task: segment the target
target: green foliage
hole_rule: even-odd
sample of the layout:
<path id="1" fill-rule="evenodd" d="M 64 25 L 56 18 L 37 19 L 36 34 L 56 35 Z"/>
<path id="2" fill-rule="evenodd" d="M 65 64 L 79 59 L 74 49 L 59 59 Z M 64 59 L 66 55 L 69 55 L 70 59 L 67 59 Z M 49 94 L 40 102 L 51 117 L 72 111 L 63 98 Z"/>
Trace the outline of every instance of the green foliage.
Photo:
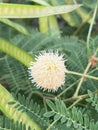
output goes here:
<path id="1" fill-rule="evenodd" d="M 50 123 L 48 119 L 47 121 L 46 118 L 42 115 L 45 113 L 45 109 L 44 108 L 40 108 L 42 107 L 36 103 L 34 103 L 34 101 L 28 97 L 27 99 L 23 94 L 23 96 L 20 94 L 19 93 L 17 97 L 14 95 L 19 102 L 19 103 L 11 101 L 13 102 L 11 102 L 10 100 L 9 105 L 14 105 L 15 109 L 17 109 L 17 111 L 19 111 L 23 113 L 24 112 L 28 113 L 26 114 L 30 116 L 32 120 L 35 120 L 39 125 L 40 123 L 41 128 L 44 130 L 47 128 Z"/>
<path id="2" fill-rule="evenodd" d="M 29 35 L 29 33 L 26 29 L 26 28 L 19 24 L 12 21 L 8 19 L 5 19 L 1 18 L 0 21 L 1 22 L 8 25 L 12 27 L 18 31 L 26 35 Z"/>
<path id="3" fill-rule="evenodd" d="M 92 92 L 88 90 L 88 92 L 89 98 L 85 100 L 92 105 L 94 108 L 95 106 L 95 109 L 98 113 L 98 95 L 97 94 L 93 94 Z"/>
<path id="4" fill-rule="evenodd" d="M 42 18 L 39 18 L 39 27 L 41 32 L 45 32 L 53 30 L 58 30 L 60 36 L 60 34 L 59 29 L 56 17 L 50 15 L 54 15 L 61 14 L 71 12 L 76 9 L 80 7 L 81 6 L 80 4 L 78 5 L 79 4 L 74 5 L 70 5 L 54 6 L 55 7 L 49 6 L 49 4 L 47 2 L 43 1 L 36 1 L 36 3 L 38 3 L 42 5 L 42 6 L 37 5 L 35 6 L 30 5 L 14 4 L 2 4 L 0 5 L 0 9 L 2 13 L 0 14 L 0 18 L 35 18 L 42 17 Z M 0 21 L 4 23 L 8 22 L 6 23 L 12 27 L 13 27 L 19 31 L 25 34 L 28 34 L 27 30 L 21 26 L 14 23 L 8 20 L 6 22 L 4 19 Z M 44 19 L 43 17 L 45 16 L 47 17 Z M 43 22 L 44 24 L 45 27 L 43 27 Z M 46 16 L 50 16 L 51 17 L 48 17 Z M 11 13 L 10 11 L 11 9 Z"/>
<path id="5" fill-rule="evenodd" d="M 32 32 L 32 35 L 37 34 L 33 37 L 28 37 L 20 35 L 15 36 L 12 40 L 12 42 L 17 44 L 18 46 L 27 51 L 30 53 L 37 54 L 41 51 L 45 49 L 47 50 L 52 49 L 59 50 L 62 54 L 63 52 L 65 56 L 64 56 L 67 61 L 65 62 L 67 66 L 67 69 L 76 71 L 82 73 L 84 70 L 86 66 L 89 59 L 88 58 L 86 52 L 85 46 L 84 46 L 81 41 L 80 43 L 76 37 L 72 37 L 56 38 L 58 37 L 54 34 L 55 35 L 48 35 L 42 34 L 36 31 Z M 19 90 L 23 90 L 30 95 L 32 95 L 32 91 L 36 90 L 36 89 L 33 84 L 32 86 L 28 78 L 27 69 L 21 65 L 19 64 L 11 58 L 5 55 L 3 59 L 1 59 L 1 65 L 5 63 L 6 63 L 4 66 L 5 70 L 5 74 L 8 74 L 9 72 L 9 78 L 8 76 L 7 81 L 14 92 L 14 90 L 18 90 L 16 92 Z M 84 82 L 82 89 L 82 92 L 85 92 L 85 84 L 87 87 L 87 89 L 93 90 L 97 89 L 97 85 L 98 81 L 95 81 L 88 79 Z M 81 77 L 70 75 L 67 74 L 67 76 L 65 86 L 63 89 L 67 87 L 73 83 Z M 90 68 L 92 69 L 88 72 L 90 73 L 92 72 L 92 74 L 96 76 L 98 75 L 97 72 L 93 72 L 91 71 L 94 69 Z M 94 53 L 96 49 L 96 47 L 92 49 L 93 52 L 91 53 Z M 97 45 L 96 41 L 93 45 Z M 27 62 L 27 60 L 24 61 Z M 21 79 L 25 78 L 24 79 L 24 80 Z M 78 49 L 77 47 L 78 45 Z M 28 59 L 27 57 L 26 59 Z M 25 83 L 24 81 L 25 79 Z M 77 51 L 74 51 L 75 50 Z"/>
<path id="6" fill-rule="evenodd" d="M 81 73 L 84 71 L 89 59 L 87 55 L 85 46 L 84 41 L 79 41 L 78 38 L 74 37 L 70 37 L 66 36 L 66 37 L 57 38 L 57 35 L 55 31 L 55 33 L 51 35 L 47 34 L 41 34 L 40 32 L 36 31 L 32 31 L 32 37 L 30 36 L 24 36 L 20 34 L 19 34 L 11 39 L 11 42 L 24 50 L 25 50 L 32 55 L 33 51 L 33 55 L 37 55 L 40 51 L 45 50 L 53 49 L 57 50 L 58 49 L 60 53 L 63 53 L 65 58 L 68 60 L 64 63 L 67 65 L 67 69 L 76 71 Z M 48 119 L 44 119 L 42 115 L 40 115 L 40 110 L 45 107 L 43 103 L 41 107 L 37 105 L 35 105 L 37 101 L 36 100 L 38 97 L 38 93 L 43 95 L 47 95 L 49 93 L 45 92 L 40 91 L 42 90 L 37 90 L 34 84 L 31 84 L 29 79 L 28 77 L 27 68 L 26 68 L 10 57 L 6 55 L 2 55 L 0 59 L 0 64 L 2 68 L 0 81 L 3 83 L 6 81 L 7 85 L 5 86 L 9 86 L 10 91 L 11 91 L 17 94 L 18 93 L 20 92 L 25 95 L 22 98 L 21 94 L 17 100 L 21 103 L 16 106 L 17 110 L 22 111 L 23 110 L 27 112 L 31 118 L 38 122 L 42 127 L 44 129 L 45 129 L 51 124 L 46 124 L 48 123 Z M 93 80 L 89 79 L 85 79 L 87 80 L 83 82 L 80 94 L 86 93 L 86 89 L 88 89 L 93 91 L 97 89 L 98 89 L 97 87 L 98 81 Z M 63 91 L 73 83 L 74 83 L 81 78 L 80 77 L 72 75 L 67 74 L 66 81 L 62 89 L 57 92 L 53 94 L 54 96 L 59 94 Z M 89 44 L 91 45 L 91 51 L 93 55 L 96 50 L 97 44 L 97 37 L 93 40 L 92 38 L 93 44 Z M 71 96 L 75 89 L 78 84 L 78 82 L 77 82 L 70 91 L 70 93 L 64 93 L 62 97 L 63 98 L 67 98 Z M 98 74 L 96 70 L 97 66 L 94 68 L 90 68 L 89 73 L 92 75 L 97 76 Z M 55 126 L 59 129 L 64 130 L 65 127 L 67 122 L 66 122 L 62 124 L 55 124 Z M 35 104 L 32 103 L 33 101 L 28 100 L 33 97 L 35 100 Z M 24 98 L 28 96 L 28 99 Z M 92 119 L 92 115 L 90 115 L 91 117 Z M 45 113 L 45 110 L 44 112 L 41 113 Z M 3 77 L 1 76 L 4 75 Z M 52 114 L 54 113 L 49 113 Z M 50 121 L 51 122 L 51 118 Z"/>
<path id="7" fill-rule="evenodd" d="M 81 7 L 72 12 L 61 14 L 60 13 L 61 18 L 71 26 L 74 27 L 76 27 L 80 25 L 81 26 L 82 24 L 89 23 L 90 25 L 92 18 L 90 16 L 92 11 L 93 10 L 88 8 L 90 8 L 89 5 L 93 6 L 92 5 L 91 3 L 93 2 L 90 2 L 84 0 L 83 2 L 81 1 L 76 1 L 76 2 L 72 0 L 61 0 L 63 1 L 57 0 L 51 0 L 45 1 L 47 0 L 40 0 L 42 1 L 38 0 L 37 1 L 35 0 L 29 0 L 36 3 L 34 4 L 38 4 L 46 6 L 52 6 L 50 5 L 54 6 L 65 5 L 75 4 L 73 5 L 78 4 L 79 4 L 83 3 L 83 7 Z M 53 30 L 58 30 L 59 34 L 60 32 L 59 33 L 60 28 L 58 22 L 58 18 L 54 16 L 52 17 L 54 18 L 47 18 L 49 17 L 43 18 L 39 18 L 39 29 L 40 31 L 45 33 L 46 32 L 50 31 L 51 29 L 51 27 L 48 25 L 52 25 L 52 31 Z M 94 2 L 95 4 L 96 2 L 96 1 Z M 95 7 L 94 4 L 93 7 Z M 86 6 L 87 5 L 89 6 Z M 52 20 L 49 20 L 50 19 Z M 57 26 L 54 26 L 55 25 Z"/>
<path id="8" fill-rule="evenodd" d="M 58 99 L 55 99 L 55 104 L 49 100 L 47 100 L 47 103 L 49 107 L 51 110 L 51 111 L 46 112 L 44 115 L 44 116 L 49 118 L 50 117 L 54 117 L 54 121 L 59 121 L 60 119 L 61 124 L 66 123 L 66 126 L 69 127 L 73 128 L 74 126 L 74 129 L 83 130 L 89 130 L 87 129 L 92 130 L 97 130 L 98 126 L 98 122 L 94 123 L 94 122 L 92 119 L 91 122 L 87 114 L 83 114 L 81 111 L 74 107 L 70 110 L 69 111 L 67 107 L 66 109 L 65 103 Z"/>
<path id="9" fill-rule="evenodd" d="M 3 118 L 5 117 L 0 116 L 0 130 L 26 130 L 26 126 L 23 124 L 21 123 L 23 122 L 19 123 L 18 120 L 15 124 L 14 120 L 10 120 L 7 118 Z M 28 129 L 29 130 L 31 130 L 30 126 Z"/>
<path id="10" fill-rule="evenodd" d="M 86 75 L 90 75 L 95 77 L 97 79 L 98 75 L 98 36 L 93 34 L 93 38 L 90 33 L 88 40 L 90 55 L 88 55 L 87 50 L 87 42 L 83 39 L 79 39 L 77 29 L 76 31 L 77 37 L 73 36 L 65 36 L 64 32 L 62 37 L 58 26 L 57 19 L 58 19 L 60 26 L 65 31 L 70 33 L 67 34 L 71 35 L 71 31 L 74 32 L 74 28 L 69 27 L 72 26 L 79 26 L 81 33 L 80 22 L 83 24 L 86 22 L 91 23 L 92 16 L 88 21 L 85 21 L 89 15 L 88 13 L 95 9 L 95 0 L 93 2 L 93 4 L 91 0 L 77 0 L 78 4 L 83 3 L 83 7 L 79 8 L 73 12 L 67 13 L 65 14 L 65 2 L 66 6 L 73 3 L 73 0 L 67 0 L 63 1 L 57 0 L 46 0 L 48 1 L 40 0 L 32 0 L 27 3 L 32 4 L 35 2 L 40 5 L 36 7 L 40 7 L 44 4 L 43 9 L 44 13 L 41 12 L 41 9 L 38 8 L 39 11 L 37 16 L 36 8 L 30 12 L 29 8 L 26 7 L 35 7 L 34 5 L 26 5 L 27 0 L 23 1 L 22 0 L 18 1 L 13 1 L 13 3 L 24 3 L 25 5 L 16 5 L 12 7 L 13 4 L 4 4 L 0 5 L 1 12 L 2 17 L 6 16 L 9 17 L 12 12 L 14 17 L 20 18 L 21 13 L 24 13 L 22 7 L 24 7 L 26 12 L 25 11 L 24 17 L 36 17 L 47 16 L 43 17 L 39 20 L 42 26 L 40 26 L 42 31 L 40 32 L 32 28 L 37 25 L 35 18 L 35 23 L 32 24 L 32 20 L 34 23 L 34 19 L 1 19 L 0 28 L 0 78 L 1 87 L 0 85 L 0 109 L 2 113 L 0 113 L 0 129 L 3 130 L 38 130 L 38 128 L 44 130 L 98 130 L 98 80 L 91 79 L 87 78 Z M 54 93 L 40 90 L 36 88 L 36 85 L 31 83 L 28 75 L 28 71 L 29 63 L 35 60 L 36 55 L 37 55 L 44 50 L 48 51 L 53 50 L 53 51 L 58 50 L 59 53 L 64 55 L 65 63 L 67 70 L 77 72 L 83 74 L 87 70 L 85 74 L 82 78 L 78 75 L 73 75 L 69 73 L 66 73 L 65 82 L 61 89 Z M 59 14 L 70 26 L 64 23 L 59 16 L 57 17 L 53 15 Z M 26 128 L 29 122 L 31 128 Z M 87 37 L 86 33 L 82 34 L 85 38 Z M 13 0 L 4 0 L 10 3 Z M 85 26 L 81 26 L 88 32 L 88 28 L 85 29 Z M 77 87 L 80 91 L 76 94 Z M 41 33 L 41 32 L 51 31 L 48 33 Z M 8 117 L 13 120 L 6 119 L 6 115 Z M 48 13 L 53 16 L 48 17 Z M 34 124 L 39 127 L 34 128 Z M 91 24 L 89 29 L 92 30 Z M 60 8 L 64 6 L 64 10 Z M 95 58 L 92 61 L 92 56 Z M 90 67 L 87 66 L 91 63 Z M 50 7 L 50 3 L 53 7 Z M 49 12 L 46 10 L 49 9 Z M 55 30 L 52 29 L 55 27 Z M 71 9 L 73 9 L 71 5 Z M 95 63 L 93 66 L 93 62 Z M 9 93 L 13 93 L 13 95 Z M 86 103 L 84 99 L 86 99 Z M 64 4 L 63 6 L 60 5 Z M 97 6 L 96 9 L 97 12 Z M 77 107 L 74 106 L 77 105 Z"/>
<path id="11" fill-rule="evenodd" d="M 0 107 L 1 111 L 10 119 L 12 120 L 13 118 L 15 123 L 16 122 L 18 121 L 19 123 L 23 122 L 21 123 L 25 124 L 26 128 L 29 129 L 29 127 L 33 130 L 41 130 L 41 128 L 33 119 L 32 120 L 24 110 L 24 112 L 22 111 L 23 112 L 18 111 L 22 109 L 19 108 L 17 111 L 16 105 L 17 107 L 19 103 L 18 104 L 18 100 L 17 102 L 10 93 L 1 85 L 0 86 L 0 96 L 1 100 Z"/>

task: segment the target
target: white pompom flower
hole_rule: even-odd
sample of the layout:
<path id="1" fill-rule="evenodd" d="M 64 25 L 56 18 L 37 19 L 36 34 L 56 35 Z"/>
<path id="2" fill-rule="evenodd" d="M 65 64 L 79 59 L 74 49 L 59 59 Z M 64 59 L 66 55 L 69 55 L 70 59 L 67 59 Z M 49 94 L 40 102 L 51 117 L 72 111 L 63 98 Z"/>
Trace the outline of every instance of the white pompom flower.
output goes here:
<path id="1" fill-rule="evenodd" d="M 57 91 L 57 89 L 63 85 L 65 81 L 65 72 L 67 71 L 65 66 L 64 63 L 63 55 L 59 55 L 59 53 L 57 52 L 44 52 L 46 51 L 39 53 L 39 57 L 38 55 L 35 60 L 36 60 L 35 62 L 31 62 L 31 64 L 29 68 L 29 72 L 30 78 L 31 78 L 33 83 L 36 83 L 36 85 L 38 88 L 42 88 L 43 90 L 56 91 Z"/>

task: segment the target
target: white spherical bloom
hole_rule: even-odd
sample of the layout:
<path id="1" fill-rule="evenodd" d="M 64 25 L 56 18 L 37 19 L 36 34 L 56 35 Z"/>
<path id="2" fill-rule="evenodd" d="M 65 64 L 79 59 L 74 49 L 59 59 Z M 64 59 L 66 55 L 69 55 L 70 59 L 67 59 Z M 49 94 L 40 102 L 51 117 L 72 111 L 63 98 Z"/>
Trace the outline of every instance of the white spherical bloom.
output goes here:
<path id="1" fill-rule="evenodd" d="M 54 52 L 44 52 L 40 53 L 40 55 L 36 57 L 36 62 L 32 62 L 30 67 L 29 70 L 30 77 L 32 78 L 32 82 L 35 82 L 36 83 L 38 88 L 43 88 L 44 90 L 48 89 L 49 90 L 55 91 L 64 84 L 65 80 L 65 76 L 66 68 L 64 64 L 64 61 L 63 56 L 58 54 L 58 52 L 52 53 Z"/>

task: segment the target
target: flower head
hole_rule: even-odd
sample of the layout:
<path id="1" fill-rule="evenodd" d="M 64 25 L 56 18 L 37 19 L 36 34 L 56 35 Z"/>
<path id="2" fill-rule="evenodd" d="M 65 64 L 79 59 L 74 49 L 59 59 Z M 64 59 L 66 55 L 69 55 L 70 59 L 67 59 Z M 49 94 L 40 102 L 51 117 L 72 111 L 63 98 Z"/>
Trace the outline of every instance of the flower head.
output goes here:
<path id="1" fill-rule="evenodd" d="M 64 64 L 64 61 L 63 56 L 58 54 L 58 52 L 52 53 L 54 52 L 43 52 L 39 54 L 40 55 L 36 57 L 36 62 L 32 62 L 30 67 L 29 68 L 29 72 L 31 79 L 32 77 L 32 82 L 35 82 L 38 88 L 43 88 L 44 90 L 48 89 L 49 90 L 55 91 L 64 84 L 65 80 L 65 76 L 66 68 Z"/>

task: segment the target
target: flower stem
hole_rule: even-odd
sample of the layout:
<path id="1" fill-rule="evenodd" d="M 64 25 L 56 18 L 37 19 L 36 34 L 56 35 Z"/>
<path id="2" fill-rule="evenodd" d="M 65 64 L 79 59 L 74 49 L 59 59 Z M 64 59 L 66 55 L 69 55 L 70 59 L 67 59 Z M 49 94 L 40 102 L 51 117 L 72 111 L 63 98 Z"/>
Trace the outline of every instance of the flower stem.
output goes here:
<path id="1" fill-rule="evenodd" d="M 76 72 L 72 71 L 68 71 L 68 73 L 75 75 L 85 77 L 83 78 L 88 78 L 96 80 L 98 80 L 98 77 L 96 77 L 89 75 Z"/>

